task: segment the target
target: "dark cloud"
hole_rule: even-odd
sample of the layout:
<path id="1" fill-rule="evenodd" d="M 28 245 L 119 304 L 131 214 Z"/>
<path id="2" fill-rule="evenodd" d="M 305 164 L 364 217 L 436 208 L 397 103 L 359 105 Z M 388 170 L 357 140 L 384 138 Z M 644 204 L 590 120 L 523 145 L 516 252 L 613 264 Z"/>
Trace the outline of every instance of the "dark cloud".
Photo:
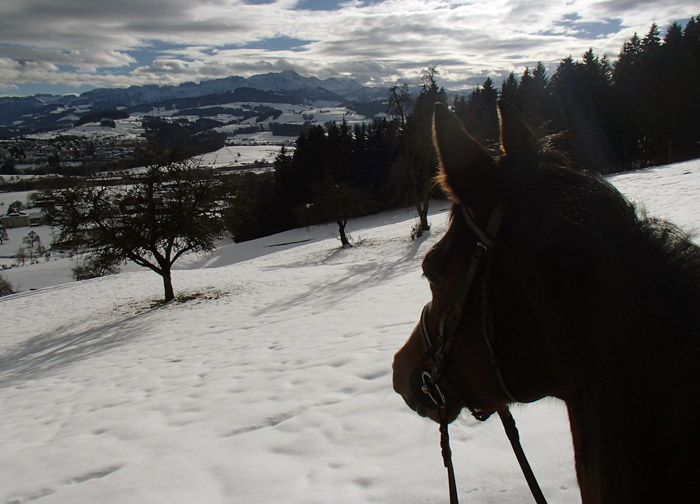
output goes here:
<path id="1" fill-rule="evenodd" d="M 244 44 L 239 46 L 242 49 L 261 49 L 267 51 L 277 51 L 281 50 L 300 51 L 305 50 L 305 46 L 314 41 L 308 40 L 297 39 L 290 37 L 272 37 L 274 38 L 265 39 Z"/>

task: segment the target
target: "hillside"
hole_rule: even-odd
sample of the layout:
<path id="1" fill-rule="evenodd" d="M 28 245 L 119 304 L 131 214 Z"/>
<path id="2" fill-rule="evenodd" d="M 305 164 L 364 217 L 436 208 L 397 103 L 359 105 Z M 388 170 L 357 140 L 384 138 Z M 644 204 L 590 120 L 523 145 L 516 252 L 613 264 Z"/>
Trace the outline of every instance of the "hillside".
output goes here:
<path id="1" fill-rule="evenodd" d="M 304 77 L 291 70 L 278 73 L 259 74 L 246 78 L 235 76 L 193 83 L 159 86 L 151 85 L 109 89 L 95 89 L 76 96 L 71 95 L 61 96 L 39 95 L 28 97 L 0 97 L 0 128 L 5 135 L 12 136 L 20 133 L 43 132 L 59 130 L 65 135 L 75 134 L 70 128 L 88 123 L 100 124 L 100 119 L 117 119 L 133 121 L 144 116 L 186 116 L 198 118 L 212 116 L 210 109 L 217 106 L 228 108 L 218 119 L 232 124 L 240 115 L 233 113 L 233 109 L 245 104 L 276 104 L 301 106 L 332 107 L 342 106 L 367 110 L 370 103 L 380 102 L 377 112 L 385 112 L 385 107 L 381 104 L 388 96 L 388 88 L 366 88 L 349 78 L 332 78 L 323 80 L 313 77 Z"/>
<path id="2" fill-rule="evenodd" d="M 234 146 L 291 145 L 301 133 L 315 126 L 325 127 L 332 122 L 347 122 L 351 127 L 385 115 L 387 90 L 383 88 L 364 88 L 351 79 L 315 79 L 288 71 L 253 76 L 248 78 L 236 77 L 170 86 L 134 86 L 124 89 L 97 89 L 75 96 L 0 97 L 0 174 L 10 175 L 58 173 L 65 175 L 85 175 L 90 173 L 130 168 L 141 165 L 143 148 L 180 149 L 190 155 L 213 154 L 218 160 L 229 157 L 224 153 L 215 153 L 223 148 Z M 259 161 L 270 163 L 269 156 L 250 159 L 244 154 L 225 167 L 236 168 Z"/>
<path id="3" fill-rule="evenodd" d="M 341 250 L 330 225 L 296 230 L 242 244 L 223 243 L 212 256 L 186 258 L 173 276 L 176 292 L 192 299 L 159 307 L 153 303 L 161 294 L 160 278 L 148 271 L 134 271 L 78 283 L 68 283 L 0 298 L 5 330 L 0 337 L 0 419 L 0 503 L 142 503 L 410 503 L 447 501 L 447 484 L 438 444 L 438 427 L 411 412 L 391 388 L 391 358 L 410 333 L 430 292 L 420 273 L 421 258 L 445 229 L 448 204 L 434 201 L 431 214 L 432 231 L 419 242 L 408 238 L 415 216 L 409 209 L 353 220 L 348 227 L 360 246 Z M 493 419 L 479 425 L 465 415 L 451 430 L 460 498 L 465 502 L 530 503 L 529 492 L 498 422 Z M 552 399 L 514 409 L 526 452 L 550 502 L 579 503 L 569 429 L 563 404 Z M 700 227 L 700 160 L 614 176 L 611 181 L 653 215 L 671 219 L 688 230 Z"/>

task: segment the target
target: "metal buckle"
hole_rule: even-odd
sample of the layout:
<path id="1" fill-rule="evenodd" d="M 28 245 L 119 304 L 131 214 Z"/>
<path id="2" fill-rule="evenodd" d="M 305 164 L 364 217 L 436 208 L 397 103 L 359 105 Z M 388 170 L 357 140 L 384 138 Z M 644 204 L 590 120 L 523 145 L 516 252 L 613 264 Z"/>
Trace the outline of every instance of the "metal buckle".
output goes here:
<path id="1" fill-rule="evenodd" d="M 426 370 L 421 373 L 421 380 L 422 382 L 421 391 L 431 399 L 437 408 L 444 408 L 446 405 L 446 400 L 444 395 L 431 372 Z"/>

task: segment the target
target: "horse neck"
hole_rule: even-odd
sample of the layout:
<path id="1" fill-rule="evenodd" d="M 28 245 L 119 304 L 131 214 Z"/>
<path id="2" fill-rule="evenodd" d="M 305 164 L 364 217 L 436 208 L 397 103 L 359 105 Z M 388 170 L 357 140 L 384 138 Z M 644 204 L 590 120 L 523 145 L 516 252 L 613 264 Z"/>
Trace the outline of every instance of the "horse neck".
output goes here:
<path id="1" fill-rule="evenodd" d="M 700 393 L 700 379 L 696 368 L 700 357 L 699 313 L 700 285 L 700 252 L 694 249 L 695 266 L 681 266 L 672 258 L 662 261 L 654 255 L 658 244 L 649 244 L 649 250 L 639 249 L 636 255 L 614 269 L 620 274 L 584 306 L 560 306 L 564 320 L 577 321 L 576 327 L 561 327 L 557 338 L 565 362 L 563 396 L 568 408 L 583 502 L 648 502 L 671 501 L 668 496 L 676 491 L 680 500 L 688 499 L 682 493 L 688 480 L 700 477 L 697 465 L 687 453 L 700 450 L 694 419 L 700 412 L 694 400 Z M 679 455 L 679 446 L 686 446 L 686 451 Z M 692 468 L 692 477 L 682 478 Z"/>

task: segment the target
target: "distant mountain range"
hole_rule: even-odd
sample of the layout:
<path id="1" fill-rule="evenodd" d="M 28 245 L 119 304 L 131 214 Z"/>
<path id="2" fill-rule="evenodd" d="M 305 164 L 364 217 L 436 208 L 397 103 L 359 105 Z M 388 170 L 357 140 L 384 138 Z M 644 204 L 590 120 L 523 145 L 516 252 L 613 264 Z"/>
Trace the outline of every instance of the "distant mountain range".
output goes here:
<path id="1" fill-rule="evenodd" d="M 323 80 L 313 77 L 304 77 L 293 71 L 285 71 L 278 73 L 259 74 L 247 78 L 235 76 L 195 83 L 189 82 L 173 86 L 149 85 L 110 89 L 96 89 L 77 95 L 37 95 L 29 97 L 0 97 L 0 132 L 5 136 L 63 128 L 87 115 L 102 111 L 121 110 L 127 113 L 147 114 L 149 110 L 167 107 L 180 109 L 211 106 L 237 102 L 312 104 L 325 106 L 345 105 L 367 110 L 377 109 L 378 103 L 387 99 L 389 87 L 364 87 L 352 78 L 331 78 Z"/>

